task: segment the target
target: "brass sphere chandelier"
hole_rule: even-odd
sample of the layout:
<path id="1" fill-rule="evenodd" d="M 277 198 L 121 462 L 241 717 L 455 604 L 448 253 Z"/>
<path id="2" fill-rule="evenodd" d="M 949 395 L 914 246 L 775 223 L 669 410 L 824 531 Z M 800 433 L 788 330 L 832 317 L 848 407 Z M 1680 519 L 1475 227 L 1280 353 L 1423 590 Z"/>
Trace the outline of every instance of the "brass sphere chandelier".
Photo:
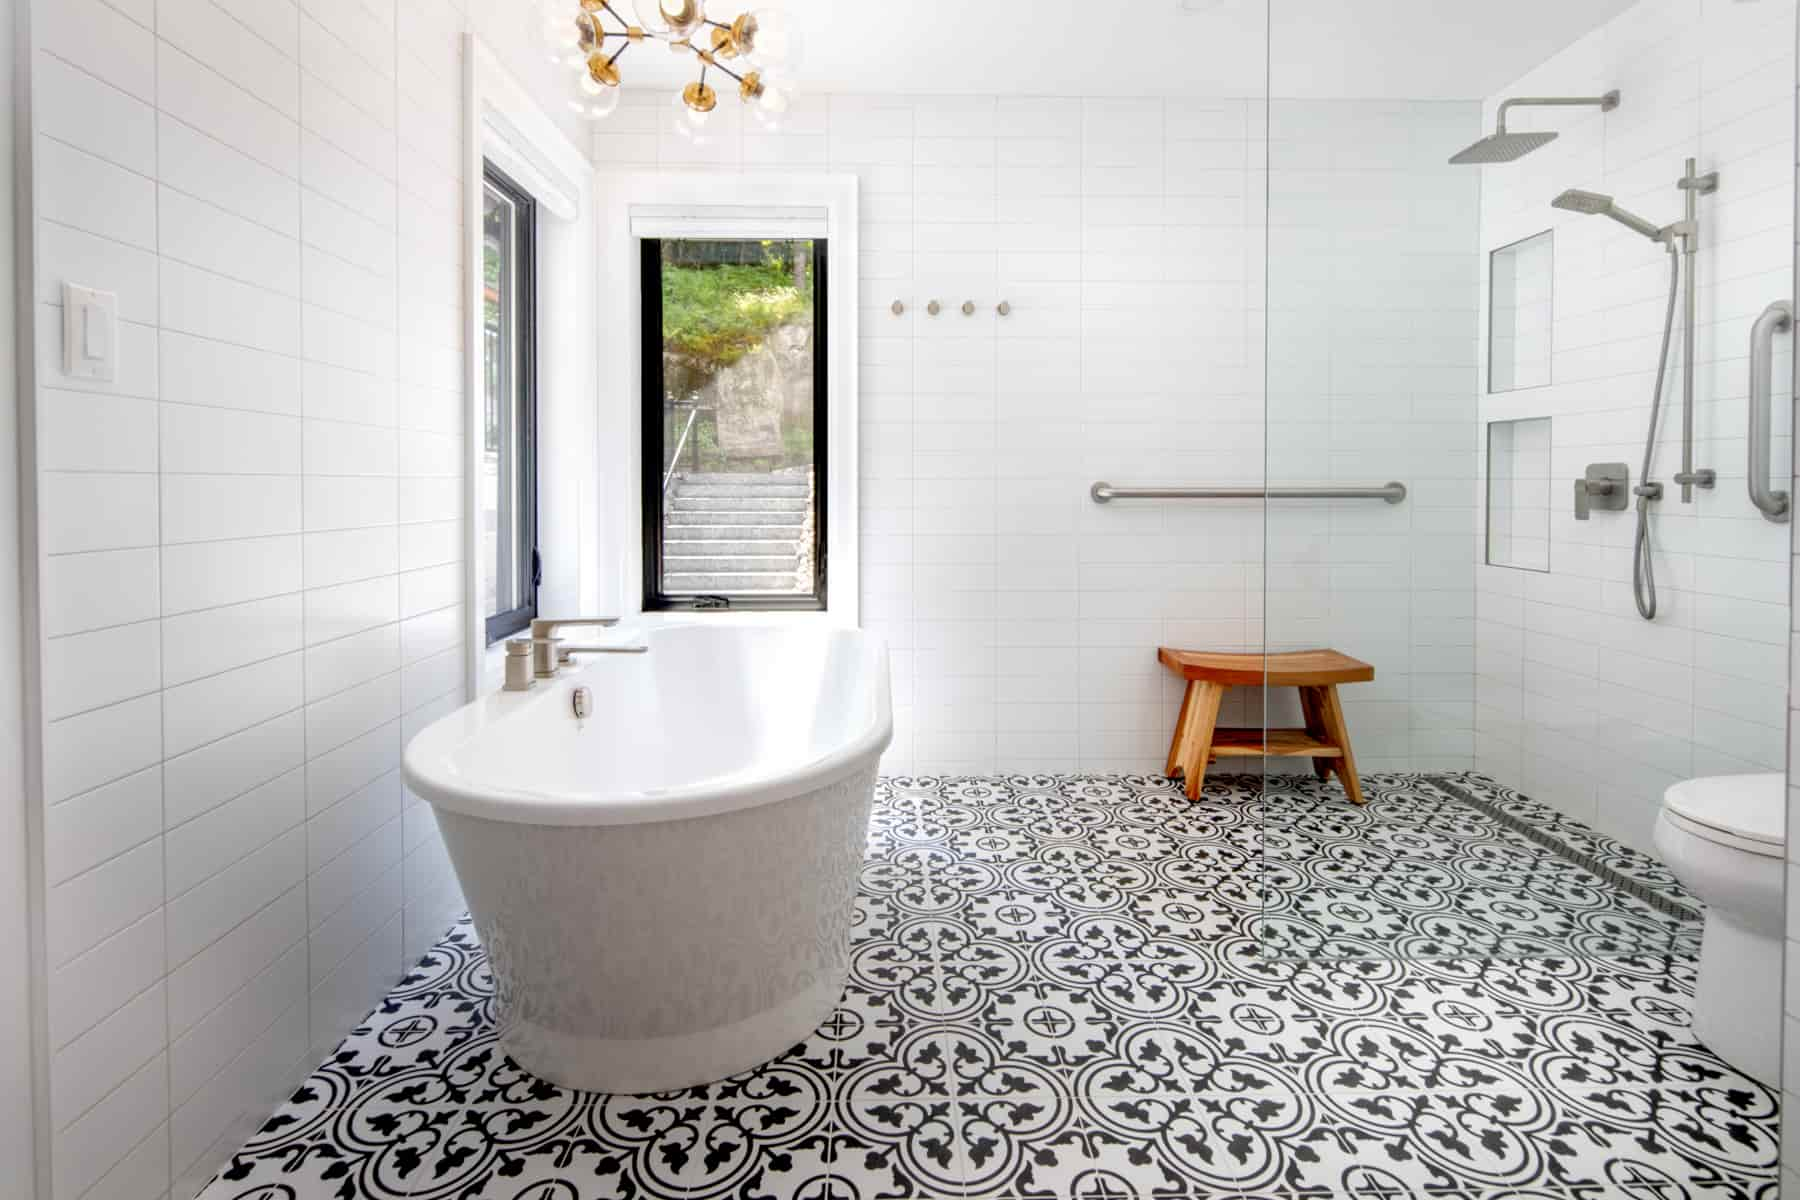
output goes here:
<path id="1" fill-rule="evenodd" d="M 625 20 L 612 0 L 540 0 L 544 36 L 553 65 L 571 71 L 569 105 L 578 116 L 595 121 L 608 117 L 619 106 L 622 78 L 619 63 L 624 54 L 640 43 L 663 42 L 677 55 L 694 57 L 698 75 L 675 95 L 676 129 L 689 139 L 702 140 L 719 95 L 708 75 L 728 79 L 741 100 L 764 127 L 777 128 L 791 107 L 793 94 L 784 77 L 798 66 L 802 39 L 785 12 L 767 9 L 749 10 L 722 21 L 707 14 L 705 0 L 631 0 L 635 21 Z"/>

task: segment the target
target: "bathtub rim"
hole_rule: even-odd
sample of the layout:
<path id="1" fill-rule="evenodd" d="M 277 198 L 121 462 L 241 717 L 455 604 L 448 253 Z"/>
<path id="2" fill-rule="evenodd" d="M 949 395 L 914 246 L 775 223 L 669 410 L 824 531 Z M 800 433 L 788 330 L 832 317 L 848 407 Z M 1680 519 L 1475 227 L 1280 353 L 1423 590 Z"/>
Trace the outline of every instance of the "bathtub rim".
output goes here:
<path id="1" fill-rule="evenodd" d="M 402 755 L 402 778 L 413 792 L 433 806 L 472 817 L 519 824 L 582 826 L 626 825 L 699 818 L 766 805 L 832 784 L 879 758 L 893 740 L 893 722 L 888 652 L 885 640 L 864 630 L 835 628 L 825 633 L 850 633 L 868 644 L 877 704 L 870 726 L 824 755 L 799 762 L 772 764 L 760 769 L 661 790 L 579 795 L 476 786 L 445 768 L 457 752 L 470 741 L 555 693 L 568 694 L 587 671 L 604 670 L 605 656 L 594 657 L 525 692 L 495 691 L 481 695 L 429 724 L 410 739 Z M 652 633 L 705 625 L 690 621 L 658 625 Z"/>

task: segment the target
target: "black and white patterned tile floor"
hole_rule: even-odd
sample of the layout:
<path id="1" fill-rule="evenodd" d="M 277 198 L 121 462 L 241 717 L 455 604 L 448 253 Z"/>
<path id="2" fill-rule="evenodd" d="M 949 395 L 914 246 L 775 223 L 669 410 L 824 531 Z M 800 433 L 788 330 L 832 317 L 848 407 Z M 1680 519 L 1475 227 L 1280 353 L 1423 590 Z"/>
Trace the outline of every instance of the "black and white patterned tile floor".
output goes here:
<path id="1" fill-rule="evenodd" d="M 1698 926 L 1610 886 L 1620 876 L 1691 905 L 1654 862 L 1571 824 L 1604 877 L 1571 865 L 1509 872 L 1509 851 L 1542 846 L 1422 777 L 1371 776 L 1369 808 L 1351 811 L 1331 788 L 1288 779 L 1265 800 L 1254 778 L 1214 780 L 1196 805 L 1159 777 L 890 778 L 881 782 L 858 905 L 850 986 L 831 1019 L 781 1058 L 729 1081 L 647 1098 L 574 1093 L 526 1075 L 497 1050 L 485 960 L 469 923 L 459 923 L 225 1167 L 203 1200 L 352 1200 L 356 1197 L 509 1200 L 1037 1197 L 1526 1200 L 1775 1197 L 1777 1097 L 1702 1048 L 1688 1032 Z M 1476 776 L 1440 777 L 1492 807 L 1550 827 L 1562 819 Z"/>

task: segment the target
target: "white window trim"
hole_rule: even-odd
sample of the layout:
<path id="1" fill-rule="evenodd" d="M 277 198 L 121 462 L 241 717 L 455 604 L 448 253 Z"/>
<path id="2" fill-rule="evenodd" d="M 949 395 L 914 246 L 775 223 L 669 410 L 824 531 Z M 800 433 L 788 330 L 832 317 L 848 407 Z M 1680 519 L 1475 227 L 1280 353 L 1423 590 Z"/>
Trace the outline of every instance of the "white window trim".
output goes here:
<path id="1" fill-rule="evenodd" d="M 475 494 L 482 450 L 474 433 L 482 428 L 482 207 L 484 159 L 491 159 L 537 200 L 537 422 L 538 544 L 545 560 L 537 608 L 545 616 L 601 615 L 596 505 L 595 381 L 593 176 L 591 162 L 546 114 L 480 38 L 465 34 L 464 257 L 465 293 L 464 616 L 468 696 L 500 686 L 503 646 L 486 647 L 482 583 L 492 567 L 481 558 Z"/>
<path id="2" fill-rule="evenodd" d="M 697 172 L 605 172 L 596 174 L 602 351 L 600 375 L 601 512 L 603 545 L 617 549 L 604 557 L 611 574 L 602 586 L 608 609 L 643 622 L 733 621 L 758 624 L 822 623 L 854 627 L 859 620 L 858 503 L 858 193 L 855 175 Z M 823 212 L 829 245 L 827 290 L 829 419 L 828 446 L 827 608 L 821 612 L 643 612 L 642 602 L 641 383 L 642 379 L 640 261 L 633 214 L 734 230 L 734 236 L 757 236 L 744 224 L 747 214 L 766 213 L 775 237 L 787 214 Z"/>

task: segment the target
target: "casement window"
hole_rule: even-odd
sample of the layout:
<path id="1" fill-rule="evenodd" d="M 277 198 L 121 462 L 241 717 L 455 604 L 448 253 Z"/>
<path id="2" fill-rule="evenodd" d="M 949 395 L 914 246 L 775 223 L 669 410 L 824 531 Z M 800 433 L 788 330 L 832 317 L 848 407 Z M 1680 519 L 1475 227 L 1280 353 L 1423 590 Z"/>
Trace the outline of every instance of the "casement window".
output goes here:
<path id="1" fill-rule="evenodd" d="M 536 402 L 536 211 L 532 197 L 489 162 L 484 169 L 482 252 L 484 437 L 476 486 L 478 531 L 485 578 L 486 639 L 490 644 L 524 628 L 536 614 L 541 567 L 537 541 Z"/>
<path id="2" fill-rule="evenodd" d="M 827 239 L 686 239 L 640 238 L 643 329 L 643 607 L 646 612 L 680 609 L 824 610 L 827 585 Z"/>

